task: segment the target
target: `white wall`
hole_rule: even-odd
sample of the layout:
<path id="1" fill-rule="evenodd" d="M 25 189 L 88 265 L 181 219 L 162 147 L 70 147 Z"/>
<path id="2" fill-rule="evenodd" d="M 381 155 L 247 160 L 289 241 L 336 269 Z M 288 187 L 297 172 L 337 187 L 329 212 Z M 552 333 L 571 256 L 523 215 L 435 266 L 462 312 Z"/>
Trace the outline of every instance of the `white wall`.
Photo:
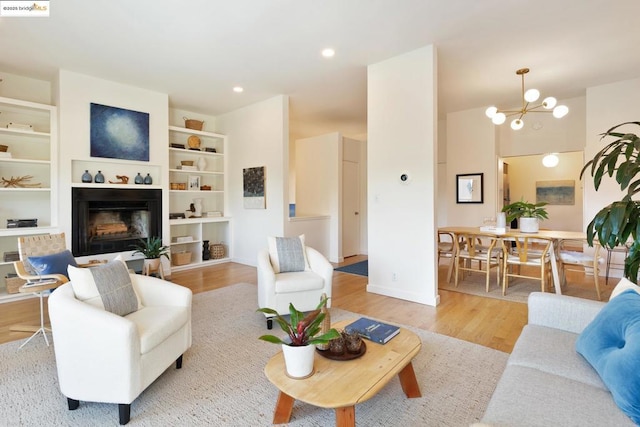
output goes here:
<path id="1" fill-rule="evenodd" d="M 447 225 L 472 226 L 481 226 L 485 217 L 495 217 L 498 209 L 497 182 L 496 130 L 494 125 L 484 114 L 484 108 L 447 114 L 446 191 L 443 195 L 446 200 L 439 200 L 447 206 L 445 221 L 438 221 Z M 456 174 L 475 174 L 483 172 L 484 204 L 456 203 Z"/>
<path id="2" fill-rule="evenodd" d="M 523 199 L 532 203 L 536 203 L 536 181 L 561 180 L 573 180 L 575 185 L 575 205 L 549 205 L 545 206 L 550 218 L 541 222 L 540 227 L 555 230 L 584 231 L 581 220 L 576 222 L 576 218 L 583 218 L 583 195 L 582 182 L 580 178 L 580 172 L 584 164 L 582 151 L 566 153 L 558 153 L 559 163 L 556 167 L 548 168 L 542 165 L 543 155 L 510 157 L 503 160 L 508 165 L 511 199 L 511 203 Z"/>
<path id="3" fill-rule="evenodd" d="M 233 217 L 233 260 L 244 264 L 255 265 L 258 250 L 266 246 L 266 236 L 287 236 L 288 197 L 288 96 L 278 96 L 217 117 L 217 126 L 220 132 L 228 136 L 228 184 L 229 215 Z M 243 168 L 266 166 L 266 209 L 245 209 L 243 205 Z"/>
<path id="4" fill-rule="evenodd" d="M 368 66 L 368 224 L 369 276 L 368 291 L 431 305 L 438 304 L 436 260 L 436 227 L 435 222 L 437 106 L 437 68 L 435 47 L 429 46 Z M 404 172 L 409 173 L 411 178 L 405 185 L 398 178 Z"/>
<path id="5" fill-rule="evenodd" d="M 70 247 L 71 225 L 71 182 L 80 182 L 79 177 L 72 178 L 72 160 L 85 160 L 89 162 L 100 162 L 107 179 L 115 179 L 115 174 L 124 174 L 130 176 L 139 168 L 139 163 L 122 160 L 90 158 L 90 103 L 95 103 L 149 113 L 149 130 L 150 152 L 149 164 L 158 170 L 166 171 L 168 166 L 168 95 L 100 79 L 60 69 L 56 89 L 59 121 L 59 207 L 60 229 L 67 233 L 68 247 Z M 168 186 L 164 184 L 162 209 L 164 218 L 168 218 Z M 163 241 L 169 242 L 169 227 L 168 220 L 163 220 Z M 163 184 L 164 176 L 153 176 L 154 184 Z M 92 170 L 94 176 L 98 170 Z"/>
<path id="6" fill-rule="evenodd" d="M 341 173 L 342 157 L 342 137 L 338 132 L 297 140 L 296 144 L 296 217 L 326 215 L 330 216 L 329 225 L 329 253 L 322 253 L 332 262 L 341 262 L 341 229 L 340 225 L 342 198 Z"/>

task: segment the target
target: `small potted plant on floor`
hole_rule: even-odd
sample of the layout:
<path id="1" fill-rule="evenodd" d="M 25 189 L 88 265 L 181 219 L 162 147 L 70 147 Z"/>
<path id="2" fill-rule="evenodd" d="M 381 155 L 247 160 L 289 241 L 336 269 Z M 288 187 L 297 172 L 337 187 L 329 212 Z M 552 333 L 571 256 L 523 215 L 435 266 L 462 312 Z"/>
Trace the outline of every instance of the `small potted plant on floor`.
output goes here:
<path id="1" fill-rule="evenodd" d="M 135 254 L 139 253 L 145 256 L 143 270 L 144 272 L 155 271 L 159 270 L 161 258 L 163 256 L 169 259 L 169 247 L 163 245 L 162 238 L 155 236 L 144 239 L 139 239 L 139 243 L 135 247 L 136 250 L 132 253 Z"/>
<path id="2" fill-rule="evenodd" d="M 511 223 L 514 219 L 518 219 L 519 228 L 521 232 L 528 233 L 535 233 L 539 231 L 539 221 L 541 220 L 548 219 L 548 214 L 544 206 L 548 205 L 546 202 L 532 203 L 527 202 L 522 199 L 522 200 L 512 203 L 503 207 L 502 212 L 506 212 L 506 220 L 507 224 Z"/>
<path id="3" fill-rule="evenodd" d="M 270 308 L 260 308 L 256 311 L 275 316 L 276 321 L 287 335 L 284 340 L 273 335 L 263 335 L 258 338 L 268 342 L 282 345 L 283 352 L 287 374 L 293 378 L 305 378 L 313 374 L 313 363 L 316 344 L 326 344 L 331 340 L 340 336 L 339 332 L 332 328 L 326 333 L 319 335 L 320 326 L 325 316 L 320 310 L 326 305 L 328 298 L 323 298 L 316 309 L 306 315 L 294 308 L 293 304 L 289 304 L 289 322 L 276 311 Z"/>

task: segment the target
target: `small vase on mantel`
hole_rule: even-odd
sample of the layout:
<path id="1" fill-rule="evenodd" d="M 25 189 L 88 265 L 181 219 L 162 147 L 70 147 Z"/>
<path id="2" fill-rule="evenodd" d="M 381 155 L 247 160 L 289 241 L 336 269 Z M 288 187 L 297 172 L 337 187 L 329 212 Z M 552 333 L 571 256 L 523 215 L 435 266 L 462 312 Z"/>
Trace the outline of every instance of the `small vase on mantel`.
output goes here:
<path id="1" fill-rule="evenodd" d="M 103 183 L 105 182 L 105 178 L 103 174 L 102 174 L 100 170 L 99 170 L 97 174 L 95 175 L 94 182 L 97 183 Z"/>
<path id="2" fill-rule="evenodd" d="M 89 170 L 84 170 L 86 171 L 82 174 L 81 179 L 82 183 L 90 183 L 93 181 L 93 177 L 92 176 L 88 171 Z"/>
<path id="3" fill-rule="evenodd" d="M 147 174 L 144 178 L 144 184 L 147 185 L 151 185 L 153 181 L 152 178 L 148 172 Z"/>
<path id="4" fill-rule="evenodd" d="M 143 184 L 144 178 L 140 175 L 142 174 L 138 173 L 137 174 L 134 180 L 135 184 Z"/>

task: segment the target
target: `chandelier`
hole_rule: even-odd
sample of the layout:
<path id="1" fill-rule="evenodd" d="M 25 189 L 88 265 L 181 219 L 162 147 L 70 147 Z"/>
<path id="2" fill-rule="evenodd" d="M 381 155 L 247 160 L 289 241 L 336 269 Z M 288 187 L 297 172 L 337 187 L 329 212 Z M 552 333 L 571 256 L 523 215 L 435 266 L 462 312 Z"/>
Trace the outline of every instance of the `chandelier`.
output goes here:
<path id="1" fill-rule="evenodd" d="M 522 118 L 528 113 L 552 113 L 554 117 L 561 118 L 565 116 L 569 110 L 567 106 L 563 105 L 557 105 L 557 100 L 553 97 L 547 97 L 538 105 L 533 104 L 540 98 L 540 92 L 536 89 L 530 89 L 525 92 L 524 77 L 530 70 L 527 68 L 523 68 L 516 71 L 516 74 L 521 76 L 522 106 L 519 110 L 500 110 L 494 106 L 488 107 L 485 113 L 492 121 L 495 125 L 500 125 L 505 122 L 507 117 L 518 116 L 511 121 L 511 128 L 515 130 L 520 130 L 524 125 Z"/>

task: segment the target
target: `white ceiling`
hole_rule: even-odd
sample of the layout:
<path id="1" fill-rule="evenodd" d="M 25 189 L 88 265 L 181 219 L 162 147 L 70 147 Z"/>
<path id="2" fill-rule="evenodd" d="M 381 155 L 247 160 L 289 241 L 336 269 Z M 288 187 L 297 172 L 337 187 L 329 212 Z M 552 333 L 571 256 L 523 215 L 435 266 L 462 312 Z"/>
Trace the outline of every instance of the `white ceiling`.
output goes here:
<path id="1" fill-rule="evenodd" d="M 527 87 L 537 87 L 544 96 L 553 95 L 560 99 L 585 95 L 586 88 L 640 76 L 640 25 L 640 0 L 188 0 L 115 0 L 105 1 L 67 0 L 50 2 L 50 18 L 0 18 L 0 71 L 51 81 L 59 68 L 169 94 L 171 107 L 215 116 L 278 95 L 289 94 L 292 132 L 300 137 L 334 131 L 352 135 L 366 133 L 366 66 L 433 43 L 438 51 L 438 105 L 440 118 L 451 112 L 495 104 L 504 108 L 519 105 L 520 81 L 514 70 L 524 67 L 532 69 L 526 79 Z M 319 55 L 323 47 L 334 47 L 337 55 L 328 61 Z M 246 88 L 240 95 L 231 90 L 236 84 Z"/>

